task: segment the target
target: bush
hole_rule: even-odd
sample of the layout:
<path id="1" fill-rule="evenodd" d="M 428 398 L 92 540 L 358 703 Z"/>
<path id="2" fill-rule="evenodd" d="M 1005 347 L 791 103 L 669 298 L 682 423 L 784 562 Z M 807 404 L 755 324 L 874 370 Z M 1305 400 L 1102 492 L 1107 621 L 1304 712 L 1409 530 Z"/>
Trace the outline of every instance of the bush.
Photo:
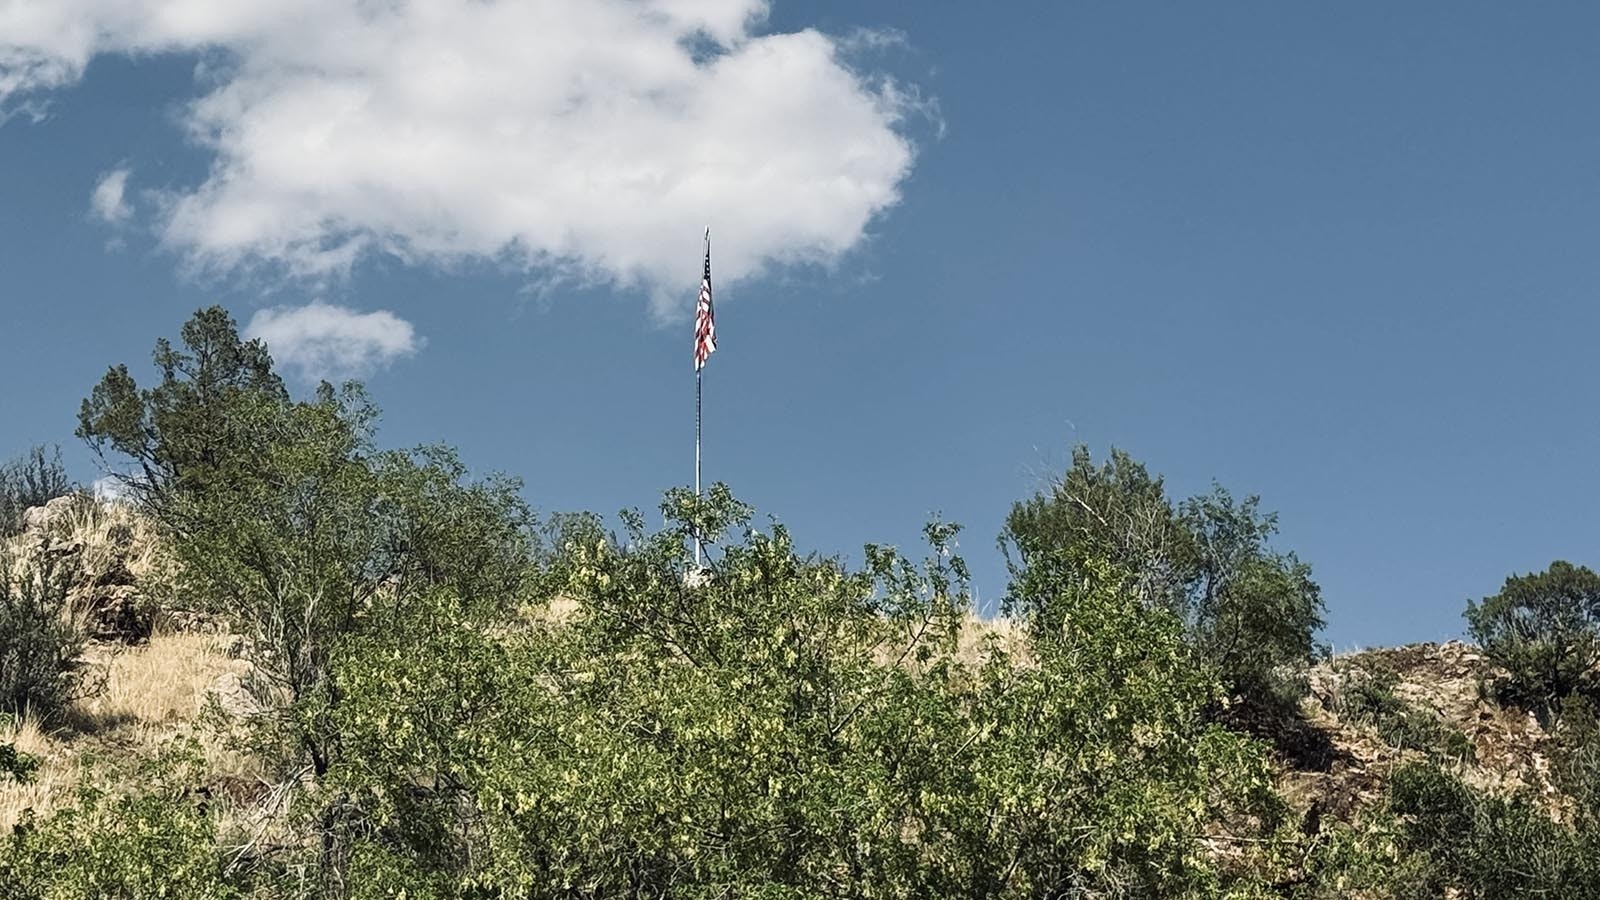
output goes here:
<path id="1" fill-rule="evenodd" d="M 124 482 L 163 530 L 176 565 L 173 592 L 186 605 L 226 616 L 254 650 L 252 686 L 268 710 L 261 723 L 276 725 L 286 766 L 308 760 L 316 776 L 326 773 L 339 741 L 326 727 L 326 717 L 341 695 L 328 676 L 344 642 L 371 629 L 382 628 L 405 607 L 432 591 L 448 591 L 461 600 L 463 615 L 503 611 L 514 603 L 532 568 L 531 515 L 519 496 L 520 484 L 504 478 L 468 484 L 464 467 L 451 451 L 431 447 L 408 453 L 378 451 L 371 442 L 377 412 L 357 383 L 338 391 L 324 382 L 312 401 L 292 401 L 261 342 L 240 340 L 234 321 L 220 307 L 200 311 L 182 328 L 183 351 L 158 341 L 155 356 L 163 378 L 155 388 L 140 390 L 124 367 L 112 369 L 82 406 L 79 432 L 110 462 L 132 467 Z"/>
<path id="2" fill-rule="evenodd" d="M 1519 897 L 1569 898 L 1579 900 L 1600 896 L 1600 872 L 1595 851 L 1600 845 L 1592 828 L 1575 828 L 1557 823 L 1532 796 L 1494 797 L 1470 787 L 1435 765 L 1415 763 L 1395 771 L 1391 784 L 1391 805 L 1404 819 L 1403 846 L 1427 855 L 1429 896 L 1445 896 L 1448 889 L 1456 896 L 1486 900 Z"/>
<path id="3" fill-rule="evenodd" d="M 1322 817 L 1315 831 L 1298 835 L 1280 834 L 1275 852 L 1285 857 L 1284 874 L 1276 882 L 1276 896 L 1305 900 L 1408 900 L 1439 896 L 1437 890 L 1429 891 L 1433 876 L 1428 855 L 1403 845 L 1405 824 L 1393 810 L 1379 804 L 1354 814 L 1350 821 Z"/>
<path id="4" fill-rule="evenodd" d="M 71 493 L 74 487 L 67 475 L 58 448 L 35 447 L 22 457 L 0 466 L 0 538 L 17 534 L 23 530 L 24 515 L 29 508 L 42 506 L 51 500 Z"/>
<path id="5" fill-rule="evenodd" d="M 1600 828 L 1600 714 L 1593 699 L 1577 695 L 1565 702 L 1555 732 L 1555 745 L 1552 757 L 1554 781 L 1574 802 L 1577 813 Z"/>
<path id="6" fill-rule="evenodd" d="M 13 744 L 0 744 L 0 775 L 20 783 L 28 783 L 32 781 L 40 765 L 40 761 L 37 757 L 18 751 Z"/>
<path id="7" fill-rule="evenodd" d="M 1276 516 L 1259 510 L 1258 497 L 1237 501 L 1221 486 L 1174 507 L 1161 481 L 1122 451 L 1114 449 L 1108 462 L 1096 467 L 1086 447 L 1075 448 L 1072 467 L 1047 490 L 1012 507 L 1001 540 L 1012 568 L 1013 584 L 1030 586 L 1007 595 L 1007 608 L 1048 630 L 1061 618 L 1060 602 L 1082 588 L 1095 566 L 1107 564 L 1122 575 L 1119 589 L 1139 598 L 1147 607 L 1174 614 L 1183 623 L 1185 638 L 1221 676 L 1231 692 L 1267 710 L 1292 709 L 1292 701 L 1304 692 L 1299 675 L 1316 652 L 1314 633 L 1322 626 L 1320 589 L 1312 579 L 1310 567 L 1291 554 L 1272 550 L 1270 540 L 1277 530 Z"/>
<path id="8" fill-rule="evenodd" d="M 1303 672 L 1318 651 L 1313 636 L 1323 626 L 1320 588 L 1311 577 L 1311 568 L 1292 553 L 1275 552 L 1268 543 L 1277 530 L 1276 514 L 1259 512 L 1259 499 L 1251 496 L 1238 503 L 1219 485 L 1209 493 L 1184 501 L 1179 518 L 1194 548 L 1185 610 L 1191 637 L 1203 658 L 1215 665 L 1234 692 L 1259 705 L 1290 709 L 1305 690 Z"/>
<path id="9" fill-rule="evenodd" d="M 1556 560 L 1545 572 L 1509 577 L 1500 592 L 1477 603 L 1469 603 L 1465 613 L 1471 635 L 1482 647 L 1487 658 L 1508 673 L 1499 688 L 1504 699 L 1535 711 L 1548 722 L 1566 699 L 1578 694 L 1593 694 L 1597 686 L 1596 667 L 1600 665 L 1600 576 L 1590 569 Z"/>
<path id="10" fill-rule="evenodd" d="M 326 716 L 341 700 L 341 690 L 328 679 L 346 644 L 371 631 L 389 628 L 410 607 L 441 591 L 460 600 L 454 614 L 468 621 L 494 620 L 513 608 L 532 569 L 529 515 L 513 480 L 467 481 L 465 469 L 452 452 L 437 448 L 408 453 L 381 453 L 366 448 L 353 431 L 346 406 L 321 401 L 278 409 L 265 416 L 277 438 L 259 448 L 248 469 L 172 500 L 165 507 L 183 527 L 170 544 L 178 565 L 177 588 L 194 607 L 210 606 L 250 641 L 256 666 L 252 686 L 283 730 L 293 766 L 306 757 L 320 777 L 338 752 L 339 736 L 326 728 Z"/>
<path id="11" fill-rule="evenodd" d="M 634 515 L 623 538 L 608 536 L 590 519 L 572 520 L 562 536 L 551 585 L 578 610 L 560 626 L 484 627 L 463 620 L 446 592 L 363 637 L 333 670 L 345 698 L 332 717 L 346 749 L 324 788 L 343 803 L 327 832 L 360 895 L 570 897 L 638 896 L 865 897 L 1220 896 L 1237 887 L 1204 847 L 1207 829 L 1225 821 L 1242 833 L 1270 803 L 1266 762 L 1256 745 L 1207 725 L 1200 711 L 1218 692 L 1181 644 L 1177 623 L 1109 587 L 1080 596 L 1058 630 L 1024 651 L 997 641 L 963 645 L 971 603 L 950 525 L 930 526 L 935 556 L 919 567 L 886 548 L 868 547 L 864 570 L 797 553 L 785 529 L 749 530 L 748 512 L 717 486 L 705 500 L 675 491 L 662 506 L 675 525 L 652 535 Z M 686 548 L 693 533 L 712 542 L 707 571 L 698 573 Z"/>
<path id="12" fill-rule="evenodd" d="M 68 592 L 73 579 L 60 563 L 49 558 L 25 565 L 0 554 L 0 713 L 18 713 L 28 708 L 47 716 L 64 708 L 76 695 L 79 683 L 78 662 L 84 640 L 81 625 L 71 614 Z"/>
<path id="13" fill-rule="evenodd" d="M 1066 575 L 1083 572 L 1089 566 L 1105 564 L 1127 574 L 1131 591 L 1148 605 L 1181 615 L 1186 607 L 1191 582 L 1195 579 L 1193 535 L 1184 527 L 1166 494 L 1163 482 L 1125 452 L 1113 447 L 1109 460 L 1097 468 L 1086 445 L 1074 447 L 1072 465 L 1048 490 L 1014 504 L 1005 524 L 1001 545 L 1016 568 L 1053 566 Z M 1029 598 L 1012 597 L 1033 620 L 1044 621 L 1052 618 L 1052 610 L 1032 607 Z"/>
<path id="14" fill-rule="evenodd" d="M 12 900 L 142 900 L 146 898 L 202 898 L 224 900 L 245 896 L 226 874 L 211 816 L 178 785 L 186 778 L 172 770 L 172 761 L 164 756 L 141 773 L 142 784 L 156 784 L 129 795 L 106 793 L 97 788 L 84 788 L 74 803 L 41 819 L 24 819 L 11 835 L 0 836 L 0 895 Z"/>

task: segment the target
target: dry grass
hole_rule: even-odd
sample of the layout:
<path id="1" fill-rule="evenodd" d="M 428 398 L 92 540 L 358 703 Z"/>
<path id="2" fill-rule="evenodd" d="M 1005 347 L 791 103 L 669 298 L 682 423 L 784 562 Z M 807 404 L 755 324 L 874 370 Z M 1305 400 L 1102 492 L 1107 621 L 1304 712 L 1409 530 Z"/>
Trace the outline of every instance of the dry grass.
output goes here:
<path id="1" fill-rule="evenodd" d="M 235 665 L 224 654 L 219 636 L 197 634 L 155 634 L 144 646 L 114 651 L 104 663 L 108 666 L 105 687 L 73 708 L 82 730 L 96 732 L 131 724 L 146 730 L 160 730 L 195 719 L 205 702 L 208 690 L 217 678 Z"/>
<path id="2" fill-rule="evenodd" d="M 24 785 L 0 779 L 0 836 L 31 810 L 40 816 L 72 800 L 78 786 L 90 778 L 115 789 L 139 760 L 155 758 L 175 741 L 193 739 L 200 747 L 207 783 L 254 783 L 262 771 L 258 762 L 229 746 L 230 742 L 200 721 L 213 686 L 224 672 L 239 673 L 244 664 L 229 658 L 224 649 L 228 636 L 159 630 L 143 645 L 91 644 L 84 653 L 86 695 L 60 714 L 45 720 L 30 714 L 11 724 L 0 721 L 0 740 L 42 761 L 33 781 Z M 48 554 L 67 557 L 80 569 L 73 574 L 78 585 L 137 584 L 142 588 L 158 581 L 169 565 L 153 527 L 129 505 L 76 496 L 57 499 L 35 514 L 29 530 L 8 541 L 0 541 L 0 558 L 21 574 L 28 562 Z M 69 608 L 62 614 L 82 618 L 87 611 Z"/>
<path id="3" fill-rule="evenodd" d="M 126 503 L 101 501 L 89 496 L 76 495 L 57 499 L 45 508 L 50 512 L 43 527 L 27 531 L 13 540 L 13 547 L 25 554 L 40 545 L 62 544 L 79 549 L 78 557 L 86 580 L 98 580 L 118 569 L 124 568 L 138 581 L 142 582 L 156 572 L 162 561 L 161 549 L 152 524 Z"/>
<path id="4" fill-rule="evenodd" d="M 114 565 L 124 565 L 138 583 L 147 582 L 162 563 L 161 545 L 156 536 L 153 525 L 129 504 L 120 502 L 105 502 L 89 499 L 75 504 L 63 523 L 69 540 L 81 543 L 85 549 L 85 567 L 90 573 L 101 574 Z"/>
<path id="5" fill-rule="evenodd" d="M 44 761 L 28 785 L 0 780 L 0 834 L 8 834 L 29 809 L 43 813 L 71 794 L 82 776 L 75 756 L 61 754 L 36 717 L 28 712 L 19 721 L 0 729 L 0 743 L 11 743 L 20 751 L 39 758 Z"/>
<path id="6" fill-rule="evenodd" d="M 31 715 L 0 733 L 0 742 L 14 742 L 18 749 L 43 760 L 36 779 L 26 786 L 0 781 L 0 834 L 7 833 L 29 808 L 41 815 L 71 797 L 83 776 L 83 756 L 101 749 L 120 758 L 152 756 L 175 738 L 199 737 L 208 770 L 213 776 L 251 779 L 259 772 L 253 760 L 227 748 L 196 724 L 214 680 L 239 665 L 224 654 L 220 638 L 208 634 L 156 634 L 147 644 L 133 648 L 94 647 L 89 662 L 105 675 L 101 688 L 69 709 L 58 724 L 44 724 Z"/>
<path id="7" fill-rule="evenodd" d="M 970 615 L 963 624 L 959 638 L 958 655 L 963 662 L 975 666 L 980 665 L 988 659 L 993 650 L 998 649 L 1008 653 L 1016 662 L 1025 663 L 1030 659 L 1028 637 L 1024 626 L 1011 619 L 1003 617 L 986 618 Z"/>

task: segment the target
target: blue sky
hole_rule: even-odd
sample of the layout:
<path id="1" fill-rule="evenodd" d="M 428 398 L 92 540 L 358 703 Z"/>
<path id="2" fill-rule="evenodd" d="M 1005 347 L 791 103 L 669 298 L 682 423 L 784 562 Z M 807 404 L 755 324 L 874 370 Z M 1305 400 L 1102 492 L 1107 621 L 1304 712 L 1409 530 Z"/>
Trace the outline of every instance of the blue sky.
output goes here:
<path id="1" fill-rule="evenodd" d="M 1341 648 L 1455 636 L 1465 600 L 1559 557 L 1592 564 L 1600 527 L 1595 353 L 1600 197 L 1600 8 L 1577 4 L 1476 4 L 810 3 L 719 0 L 515 4 L 536 19 L 468 23 L 457 0 L 420 0 L 388 22 L 305 0 L 221 23 L 192 0 L 142 0 L 115 19 L 93 0 L 23 0 L 0 28 L 0 228 L 0 456 L 57 440 L 84 481 L 98 474 L 71 436 L 77 404 L 109 363 L 139 363 L 197 307 L 218 301 L 278 340 L 294 371 L 363 374 L 383 408 L 385 443 L 451 442 L 475 467 L 519 474 L 540 510 L 652 508 L 662 488 L 690 481 L 693 397 L 689 329 L 703 223 L 716 230 L 720 349 L 706 369 L 706 474 L 787 523 L 809 547 L 856 556 L 866 540 L 914 548 L 932 511 L 967 525 L 962 545 L 984 599 L 999 596 L 1005 575 L 993 542 L 1007 508 L 1065 462 L 1073 442 L 1128 448 L 1185 496 L 1218 481 L 1281 512 L 1282 544 L 1312 563 L 1329 605 L 1326 639 Z M 397 46 L 438 66 L 391 65 Z M 348 41 L 324 53 L 308 34 Z"/>

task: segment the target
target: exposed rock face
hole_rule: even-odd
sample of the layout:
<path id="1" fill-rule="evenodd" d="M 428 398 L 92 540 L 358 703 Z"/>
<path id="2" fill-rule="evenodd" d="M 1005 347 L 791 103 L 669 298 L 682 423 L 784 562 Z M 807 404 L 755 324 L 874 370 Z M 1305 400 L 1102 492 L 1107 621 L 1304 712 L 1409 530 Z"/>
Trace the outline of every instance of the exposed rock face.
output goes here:
<path id="1" fill-rule="evenodd" d="M 89 636 L 98 640 L 115 640 L 133 643 L 148 640 L 153 624 L 153 613 L 134 584 L 94 586 L 72 595 L 73 608 L 84 611 Z"/>
<path id="2" fill-rule="evenodd" d="M 42 535 L 51 531 L 60 523 L 66 522 L 80 498 L 72 495 L 52 499 L 43 506 L 30 508 L 23 513 L 24 532 Z"/>
<path id="3" fill-rule="evenodd" d="M 83 618 L 88 636 L 96 640 L 142 642 L 149 637 L 153 623 L 153 608 L 140 589 L 140 573 L 150 568 L 153 543 L 147 529 L 129 508 L 83 495 L 69 495 L 24 512 L 25 529 L 18 542 L 23 553 L 48 562 L 71 579 L 69 598 L 73 612 Z"/>
<path id="4" fill-rule="evenodd" d="M 215 697 L 222 710 L 231 717 L 237 719 L 250 717 L 263 711 L 261 704 L 245 684 L 239 673 L 230 671 L 223 674 L 216 679 L 209 691 L 210 695 Z"/>
<path id="5" fill-rule="evenodd" d="M 1456 641 L 1373 650 L 1319 664 L 1310 671 L 1310 695 L 1302 706 L 1308 723 L 1327 738 L 1333 749 L 1331 764 L 1321 771 L 1290 770 L 1283 773 L 1281 786 L 1291 801 L 1343 818 L 1382 798 L 1390 773 L 1403 762 L 1424 756 L 1430 748 L 1397 747 L 1384 740 L 1371 724 L 1341 718 L 1341 695 L 1365 667 L 1378 666 L 1398 676 L 1391 692 L 1413 713 L 1436 720 L 1444 732 L 1459 732 L 1471 746 L 1469 755 L 1448 763 L 1470 784 L 1503 794 L 1528 788 L 1550 797 L 1556 792 L 1550 781 L 1550 737 L 1530 713 L 1499 705 L 1484 687 L 1498 674 L 1475 646 Z"/>

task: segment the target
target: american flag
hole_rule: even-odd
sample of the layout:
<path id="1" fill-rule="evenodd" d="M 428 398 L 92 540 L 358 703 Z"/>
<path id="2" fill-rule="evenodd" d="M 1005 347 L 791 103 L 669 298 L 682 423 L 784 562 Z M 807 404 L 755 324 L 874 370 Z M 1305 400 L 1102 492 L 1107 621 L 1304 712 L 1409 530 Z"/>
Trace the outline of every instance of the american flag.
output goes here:
<path id="1" fill-rule="evenodd" d="M 712 296 L 710 252 L 708 236 L 703 278 L 698 301 L 695 322 L 695 337 L 694 356 L 695 370 L 699 371 L 716 348 L 714 313 Z"/>

